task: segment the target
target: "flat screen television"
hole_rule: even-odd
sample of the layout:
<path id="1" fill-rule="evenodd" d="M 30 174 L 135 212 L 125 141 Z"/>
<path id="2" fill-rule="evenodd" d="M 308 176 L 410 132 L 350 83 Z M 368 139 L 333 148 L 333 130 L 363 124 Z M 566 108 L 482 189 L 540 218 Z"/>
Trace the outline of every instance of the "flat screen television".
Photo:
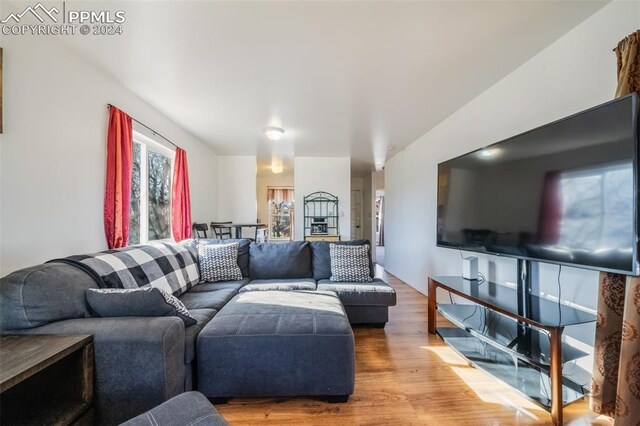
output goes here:
<path id="1" fill-rule="evenodd" d="M 638 96 L 634 93 L 529 131 L 455 158 L 438 165 L 437 223 L 437 246 L 632 275 L 640 275 L 638 256 Z"/>

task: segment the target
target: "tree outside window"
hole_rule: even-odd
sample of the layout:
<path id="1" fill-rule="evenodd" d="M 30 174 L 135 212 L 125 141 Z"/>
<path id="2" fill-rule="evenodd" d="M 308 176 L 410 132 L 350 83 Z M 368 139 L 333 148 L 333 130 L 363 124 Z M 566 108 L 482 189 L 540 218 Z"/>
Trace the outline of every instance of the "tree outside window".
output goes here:
<path id="1" fill-rule="evenodd" d="M 171 203 L 172 173 L 174 152 L 140 133 L 134 132 L 133 168 L 132 177 L 129 244 L 137 244 L 155 240 L 167 239 L 171 237 Z"/>

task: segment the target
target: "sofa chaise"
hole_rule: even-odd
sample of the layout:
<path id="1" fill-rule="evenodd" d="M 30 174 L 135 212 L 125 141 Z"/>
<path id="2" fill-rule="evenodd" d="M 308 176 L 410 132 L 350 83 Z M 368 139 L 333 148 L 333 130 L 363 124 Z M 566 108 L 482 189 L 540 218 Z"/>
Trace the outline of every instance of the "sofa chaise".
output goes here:
<path id="1" fill-rule="evenodd" d="M 68 263 L 54 261 L 16 271 L 0 279 L 0 329 L 6 334 L 40 334 L 85 333 L 94 335 L 95 364 L 94 423 L 115 424 L 135 416 L 183 392 L 199 388 L 199 380 L 205 388 L 212 385 L 225 390 L 223 397 L 244 396 L 234 385 L 238 377 L 219 378 L 206 369 L 216 369 L 216 359 L 205 354 L 216 351 L 229 313 L 243 307 L 238 302 L 242 296 L 261 299 L 269 314 L 303 315 L 307 313 L 290 308 L 291 303 L 279 307 L 274 297 L 291 291 L 333 295 L 335 302 L 326 306 L 329 311 L 334 310 L 338 299 L 350 323 L 383 326 L 388 319 L 388 307 L 396 304 L 395 291 L 379 278 L 367 283 L 336 283 L 329 280 L 331 273 L 329 242 L 294 242 L 282 244 L 258 244 L 245 240 L 203 240 L 199 243 L 221 244 L 239 242 L 237 262 L 243 276 L 242 280 L 196 284 L 178 297 L 197 323 L 188 326 L 177 316 L 147 317 L 98 317 L 88 304 L 85 293 L 89 289 L 99 287 L 94 276 Z M 353 374 L 347 358 L 354 356 L 347 343 L 354 338 L 338 314 L 331 321 L 333 331 L 344 334 L 340 343 L 326 343 L 328 348 L 333 344 L 342 345 L 343 363 L 341 382 L 334 386 L 319 382 L 317 387 L 307 380 L 282 384 L 279 390 L 261 388 L 258 381 L 246 382 L 245 391 L 251 384 L 268 393 L 287 394 L 287 388 L 292 394 L 339 396 L 347 395 L 353 391 Z M 306 350 L 300 339 L 287 340 L 272 332 L 270 338 L 280 344 L 291 343 L 291 354 L 295 355 Z M 196 241 L 183 243 L 197 256 Z M 256 351 L 260 342 L 254 341 L 242 350 Z M 358 245 L 369 243 L 362 240 L 340 243 Z M 212 341 L 198 345 L 204 335 Z M 248 312 L 240 313 L 248 317 L 263 313 Z M 212 397 L 221 394 L 213 389 L 207 396 Z M 295 334 L 297 329 L 292 325 L 288 334 Z M 211 360 L 200 363 L 199 357 Z M 201 364 L 203 369 L 199 377 L 198 368 Z M 286 364 L 277 367 L 286 370 Z"/>

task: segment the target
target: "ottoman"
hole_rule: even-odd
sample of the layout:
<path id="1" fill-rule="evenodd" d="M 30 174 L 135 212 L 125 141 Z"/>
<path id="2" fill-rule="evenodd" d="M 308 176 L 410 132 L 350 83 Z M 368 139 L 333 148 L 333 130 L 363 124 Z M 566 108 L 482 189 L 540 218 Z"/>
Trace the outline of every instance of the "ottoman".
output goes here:
<path id="1" fill-rule="evenodd" d="M 219 401 L 231 397 L 284 396 L 327 396 L 332 402 L 345 402 L 354 389 L 355 361 L 353 333 L 341 302 L 335 293 L 312 291 L 258 291 L 241 293 L 228 302 L 203 329 L 198 336 L 197 349 L 198 390 L 208 397 Z"/>
<path id="2" fill-rule="evenodd" d="M 218 413 L 208 400 L 201 394 L 197 392 L 186 392 L 172 398 L 158 406 L 120 425 L 121 426 L 174 426 L 178 425 L 201 426 L 228 426 L 228 424 Z"/>
<path id="3" fill-rule="evenodd" d="M 334 282 L 327 279 L 319 280 L 317 286 L 317 291 L 328 291 L 335 292 L 340 299 L 345 309 L 351 324 L 370 324 L 378 327 L 383 328 L 388 320 L 388 314 L 389 306 L 396 306 L 396 293 L 394 289 L 385 282 L 378 278 L 374 278 L 372 282 L 368 283 L 348 282 Z"/>

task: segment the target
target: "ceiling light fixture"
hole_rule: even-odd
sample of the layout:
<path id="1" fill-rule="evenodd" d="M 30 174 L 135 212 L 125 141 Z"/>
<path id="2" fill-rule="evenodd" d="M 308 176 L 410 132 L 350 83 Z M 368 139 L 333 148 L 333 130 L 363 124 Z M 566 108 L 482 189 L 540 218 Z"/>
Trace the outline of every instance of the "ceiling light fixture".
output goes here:
<path id="1" fill-rule="evenodd" d="M 271 169 L 274 174 L 278 174 L 282 173 L 284 168 L 282 160 L 277 158 L 273 158 L 272 161 L 271 165 Z"/>
<path id="2" fill-rule="evenodd" d="M 271 140 L 276 141 L 280 139 L 284 133 L 284 131 L 282 128 L 274 127 L 268 127 L 264 129 L 264 131 L 265 135 Z"/>

